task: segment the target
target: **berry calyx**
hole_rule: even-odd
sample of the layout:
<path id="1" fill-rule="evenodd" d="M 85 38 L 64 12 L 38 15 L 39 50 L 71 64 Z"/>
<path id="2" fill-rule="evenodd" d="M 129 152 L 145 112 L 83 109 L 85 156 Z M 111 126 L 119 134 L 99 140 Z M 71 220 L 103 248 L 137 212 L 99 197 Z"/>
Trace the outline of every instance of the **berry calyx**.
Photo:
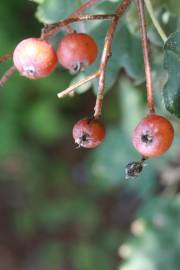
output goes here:
<path id="1" fill-rule="evenodd" d="M 95 61 L 98 53 L 98 49 L 96 43 L 92 37 L 87 34 L 83 33 L 70 33 L 62 38 L 59 43 L 57 51 L 57 55 L 60 63 L 64 67 L 68 69 L 73 72 L 77 72 L 84 69 Z"/>
<path id="2" fill-rule="evenodd" d="M 79 147 L 90 148 L 94 148 L 98 146 L 103 140 L 105 137 L 105 129 L 103 124 L 98 120 L 94 119 L 89 119 L 86 118 L 79 120 L 74 126 L 72 131 L 75 142 Z"/>
<path id="3" fill-rule="evenodd" d="M 139 176 L 143 169 L 146 165 L 145 163 L 144 165 L 144 163 L 147 158 L 143 157 L 142 158 L 140 161 L 134 161 L 130 162 L 126 165 L 125 172 L 125 179 L 134 179 Z"/>
<path id="4" fill-rule="evenodd" d="M 13 59 L 14 65 L 21 75 L 22 75 L 29 78 L 30 79 L 36 79 L 44 77 L 50 74 L 54 69 L 57 63 L 57 57 L 56 53 L 50 43 L 47 42 L 38 38 L 29 38 L 20 42 L 15 49 L 13 55 Z"/>
<path id="5" fill-rule="evenodd" d="M 162 116 L 154 114 L 146 116 L 146 117 L 138 124 L 133 133 L 133 137 L 132 140 L 133 144 L 137 151 L 143 155 L 145 157 L 156 157 L 160 156 L 166 152 L 172 144 L 174 136 L 174 129 L 172 125 L 169 120 Z"/>

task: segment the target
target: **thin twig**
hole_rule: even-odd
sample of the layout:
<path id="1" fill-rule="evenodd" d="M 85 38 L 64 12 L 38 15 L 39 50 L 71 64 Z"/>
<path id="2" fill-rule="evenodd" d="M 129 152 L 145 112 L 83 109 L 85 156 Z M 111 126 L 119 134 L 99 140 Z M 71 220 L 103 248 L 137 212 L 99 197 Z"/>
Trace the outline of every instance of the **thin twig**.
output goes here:
<path id="1" fill-rule="evenodd" d="M 138 11 L 139 17 L 140 28 L 142 45 L 143 49 L 144 62 L 145 68 L 146 83 L 147 93 L 147 101 L 148 105 L 149 113 L 154 113 L 155 111 L 154 104 L 153 87 L 152 83 L 151 70 L 149 56 L 149 47 L 147 37 L 147 33 L 145 20 L 144 7 L 144 0 L 137 0 Z"/>
<path id="2" fill-rule="evenodd" d="M 48 25 L 47 31 L 46 29 L 43 36 L 43 39 L 48 39 L 55 35 L 58 31 L 59 33 L 60 28 L 67 26 L 70 23 L 78 22 L 82 21 L 95 20 L 110 20 L 114 17 L 116 17 L 116 14 L 99 14 L 95 15 L 83 15 L 75 17 L 68 18 L 62 21 L 60 21 L 56 23 Z"/>
<path id="3" fill-rule="evenodd" d="M 109 27 L 108 31 L 105 38 L 105 43 L 101 59 L 100 70 L 99 85 L 97 97 L 95 106 L 94 111 L 94 116 L 95 118 L 99 118 L 101 116 L 102 110 L 102 105 L 104 96 L 105 88 L 105 73 L 109 58 L 111 54 L 111 51 L 112 41 L 118 22 L 121 16 L 126 10 L 130 4 L 131 2 L 131 0 L 124 0 L 118 7 L 115 13 L 117 17 L 113 17 L 112 22 Z"/>
<path id="4" fill-rule="evenodd" d="M 2 87 L 8 79 L 12 76 L 16 69 L 15 66 L 11 66 L 13 67 L 10 67 L 2 77 L 0 80 L 0 87 Z"/>
<path id="5" fill-rule="evenodd" d="M 103 1 L 101 0 L 90 0 L 88 1 L 82 5 L 75 11 L 70 14 L 67 18 L 67 19 L 61 21 L 50 25 L 48 25 L 43 29 L 42 30 L 41 38 L 46 40 L 53 36 L 55 34 L 59 31 L 61 27 L 66 27 L 67 32 L 69 33 L 73 33 L 74 31 L 74 30 L 69 24 L 75 21 L 68 20 L 74 17 L 76 17 L 76 18 L 85 11 L 90 8 L 98 2 Z M 63 24 L 64 21 L 67 21 L 67 23 Z M 77 21 L 81 21 L 79 20 L 77 19 Z"/>
<path id="6" fill-rule="evenodd" d="M 5 55 L 0 58 L 0 64 L 4 62 L 10 58 L 12 57 L 13 53 L 14 52 L 11 52 Z"/>
<path id="7" fill-rule="evenodd" d="M 152 5 L 151 0 L 145 0 L 145 2 L 146 8 L 149 14 L 154 25 L 154 26 L 159 34 L 164 43 L 166 42 L 167 38 L 167 37 L 159 22 L 156 17 L 154 13 L 154 11 Z"/>
<path id="8" fill-rule="evenodd" d="M 99 71 L 96 72 L 83 79 L 69 87 L 63 91 L 58 93 L 57 95 L 59 99 L 60 98 L 61 98 L 66 96 L 73 92 L 79 87 L 84 84 L 98 77 L 99 77 L 100 73 Z"/>

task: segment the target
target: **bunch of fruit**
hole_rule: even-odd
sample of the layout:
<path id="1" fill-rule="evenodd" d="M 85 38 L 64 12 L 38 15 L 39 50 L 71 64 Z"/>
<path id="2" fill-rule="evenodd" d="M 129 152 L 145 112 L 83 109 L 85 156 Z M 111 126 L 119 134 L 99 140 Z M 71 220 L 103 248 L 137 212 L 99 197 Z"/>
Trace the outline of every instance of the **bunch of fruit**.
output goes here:
<path id="1" fill-rule="evenodd" d="M 65 68 L 69 70 L 73 73 L 79 72 L 85 69 L 90 65 L 94 63 L 98 54 L 98 48 L 94 39 L 89 35 L 85 33 L 79 33 L 75 31 L 71 31 L 60 40 L 56 52 L 51 44 L 43 35 L 39 38 L 27 38 L 19 43 L 14 50 L 13 57 L 14 68 L 22 75 L 30 79 L 38 79 L 49 75 L 55 68 L 58 61 Z M 146 33 L 143 6 L 142 2 L 140 0 L 138 3 L 142 40 L 142 44 L 144 55 L 145 69 L 147 84 L 147 101 L 149 109 L 148 115 L 140 121 L 133 133 L 132 142 L 137 151 L 142 155 L 142 159 L 137 162 L 132 162 L 127 165 L 126 170 L 127 178 L 137 176 L 142 170 L 146 159 L 160 156 L 166 152 L 172 144 L 174 135 L 174 130 L 172 124 L 165 117 L 155 114 L 152 91 L 152 86 L 149 61 L 148 57 L 148 45 Z M 73 137 L 76 143 L 79 147 L 90 148 L 95 148 L 102 142 L 105 137 L 105 128 L 100 119 L 101 109 L 100 113 L 90 118 L 85 118 L 78 121 L 73 128 Z M 106 64 L 111 52 L 111 45 L 113 34 L 119 18 L 131 2 L 130 0 L 124 0 L 117 10 L 114 16 L 108 32 L 104 47 L 104 54 L 103 56 Z M 109 42 L 107 47 L 106 41 Z M 105 72 L 103 70 L 103 77 Z M 102 68 L 100 68 L 99 74 Z"/>

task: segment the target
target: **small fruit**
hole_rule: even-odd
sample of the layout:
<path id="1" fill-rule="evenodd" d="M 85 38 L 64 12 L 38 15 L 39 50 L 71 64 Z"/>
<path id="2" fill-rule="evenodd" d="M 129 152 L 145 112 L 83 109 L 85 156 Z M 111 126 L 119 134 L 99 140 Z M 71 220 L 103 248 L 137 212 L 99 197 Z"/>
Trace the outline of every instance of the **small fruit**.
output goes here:
<path id="1" fill-rule="evenodd" d="M 53 71 L 57 63 L 57 57 L 56 53 L 51 45 L 46 41 L 42 40 L 38 38 L 29 38 L 20 42 L 15 49 L 13 54 L 13 58 L 14 64 L 16 68 L 19 72 L 22 75 L 29 78 L 30 79 L 36 79 L 47 76 L 48 75 Z"/>
<path id="2" fill-rule="evenodd" d="M 72 133 L 73 133 L 73 137 L 75 141 L 75 143 L 79 145 L 80 147 L 89 148 L 94 148 L 100 144 L 104 138 L 105 136 L 105 130 L 104 126 L 99 120 L 93 119 L 89 119 L 85 118 L 85 119 L 80 120 L 74 125 Z"/>
<path id="3" fill-rule="evenodd" d="M 98 49 L 96 43 L 92 37 L 87 34 L 83 33 L 72 33 L 65 36 L 60 40 L 57 51 L 57 55 L 60 62 L 62 66 L 72 71 L 73 72 L 77 72 L 84 69 L 95 61 L 98 53 Z"/>
<path id="4" fill-rule="evenodd" d="M 133 133 L 133 137 L 132 140 L 133 144 L 137 151 L 143 155 L 145 157 L 155 157 L 160 156 L 166 152 L 171 145 L 173 141 L 174 135 L 174 130 L 172 125 L 169 120 L 162 116 L 153 114 L 147 116 L 138 124 Z"/>

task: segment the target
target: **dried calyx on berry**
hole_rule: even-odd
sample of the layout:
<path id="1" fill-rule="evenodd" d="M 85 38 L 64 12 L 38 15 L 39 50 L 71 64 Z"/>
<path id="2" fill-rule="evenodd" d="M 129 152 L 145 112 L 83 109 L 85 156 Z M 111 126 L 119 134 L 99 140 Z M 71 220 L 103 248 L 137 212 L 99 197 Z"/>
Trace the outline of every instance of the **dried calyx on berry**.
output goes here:
<path id="1" fill-rule="evenodd" d="M 134 179 L 139 176 L 143 169 L 146 164 L 144 164 L 144 163 L 147 158 L 143 157 L 142 158 L 140 161 L 133 161 L 128 163 L 125 169 L 125 179 Z"/>
<path id="2" fill-rule="evenodd" d="M 73 137 L 76 144 L 78 144 L 78 147 L 90 148 L 94 148 L 98 146 L 103 140 L 105 136 L 105 129 L 103 124 L 99 120 L 92 118 L 85 118 L 80 120 L 74 125 L 72 133 L 73 133 Z"/>

